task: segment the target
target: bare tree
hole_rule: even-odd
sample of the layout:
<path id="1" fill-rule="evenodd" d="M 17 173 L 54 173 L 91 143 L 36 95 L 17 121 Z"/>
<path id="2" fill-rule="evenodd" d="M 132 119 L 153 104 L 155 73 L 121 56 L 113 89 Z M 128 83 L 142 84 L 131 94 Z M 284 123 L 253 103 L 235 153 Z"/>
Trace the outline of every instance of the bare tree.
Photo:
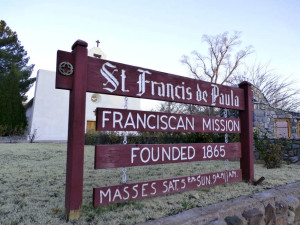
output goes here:
<path id="1" fill-rule="evenodd" d="M 215 36 L 203 35 L 202 40 L 204 42 L 208 45 L 208 55 L 203 55 L 196 51 L 192 52 L 193 57 L 192 61 L 189 56 L 183 55 L 181 61 L 181 62 L 187 66 L 192 74 L 196 79 L 205 80 L 214 83 L 226 84 L 233 75 L 242 62 L 247 56 L 253 52 L 252 46 L 248 46 L 244 49 L 236 51 L 235 52 L 235 48 L 241 44 L 240 37 L 241 32 L 234 32 L 234 34 L 230 36 L 228 32 L 224 32 Z"/>
<path id="2" fill-rule="evenodd" d="M 196 51 L 192 51 L 192 60 L 189 56 L 183 55 L 181 61 L 181 62 L 186 65 L 191 73 L 196 79 L 210 81 L 208 82 L 224 84 L 229 83 L 235 72 L 247 56 L 253 52 L 251 45 L 241 50 L 236 50 L 241 43 L 240 38 L 240 32 L 235 32 L 231 35 L 227 32 L 215 36 L 209 35 L 203 35 L 201 40 L 208 45 L 208 55 L 203 55 Z M 211 108 L 202 106 L 178 103 L 163 102 L 160 106 L 159 111 L 170 112 L 197 114 L 203 114 L 211 116 L 219 113 Z"/>
<path id="3" fill-rule="evenodd" d="M 185 113 L 185 104 L 181 103 L 171 102 L 162 102 L 158 107 L 158 111 L 162 112 L 171 113 Z"/>
<path id="4" fill-rule="evenodd" d="M 180 103 L 172 102 L 160 102 L 162 103 L 158 106 L 156 110 L 162 112 L 171 113 L 184 114 L 203 115 L 214 116 L 219 115 L 219 111 L 217 108 L 213 108 L 191 104 Z"/>
<path id="5" fill-rule="evenodd" d="M 299 93 L 300 95 L 300 90 L 293 88 L 293 84 L 297 83 L 293 80 L 290 80 L 285 77 L 285 78 L 281 75 L 277 74 L 275 70 L 269 68 L 269 64 L 264 65 L 259 63 L 254 63 L 253 65 L 245 66 L 244 71 L 240 73 L 242 75 L 236 75 L 232 78 L 230 82 L 236 84 L 246 80 L 251 83 L 260 90 L 267 100 L 272 107 L 278 108 L 283 110 L 294 111 L 299 111 L 300 102 Z"/>
<path id="6" fill-rule="evenodd" d="M 203 55 L 196 51 L 191 52 L 192 57 L 184 55 L 182 57 L 181 62 L 186 65 L 191 73 L 196 79 L 208 81 L 214 83 L 236 85 L 245 80 L 251 83 L 262 92 L 271 106 L 285 110 L 294 111 L 299 111 L 300 107 L 300 99 L 299 97 L 300 91 L 292 87 L 295 82 L 294 80 L 282 79 L 282 77 L 273 70 L 269 69 L 269 65 L 256 64 L 252 65 L 245 65 L 243 63 L 247 56 L 254 52 L 252 46 L 248 46 L 241 50 L 237 48 L 241 43 L 240 38 L 241 32 L 235 32 L 231 35 L 227 32 L 215 36 L 207 35 L 203 35 L 202 41 L 208 45 L 208 55 Z M 160 110 L 165 111 L 175 111 L 191 113 L 204 113 L 206 110 L 209 115 L 213 115 L 215 113 L 205 109 L 205 107 L 186 105 L 188 104 L 162 103 Z"/>

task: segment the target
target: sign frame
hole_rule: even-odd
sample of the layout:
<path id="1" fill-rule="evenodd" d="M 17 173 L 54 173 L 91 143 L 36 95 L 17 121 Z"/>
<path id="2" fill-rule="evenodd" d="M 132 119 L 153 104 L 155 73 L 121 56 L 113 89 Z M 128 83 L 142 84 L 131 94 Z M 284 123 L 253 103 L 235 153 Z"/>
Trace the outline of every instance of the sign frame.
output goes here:
<path id="1" fill-rule="evenodd" d="M 240 167 L 242 171 L 242 179 L 252 184 L 254 180 L 253 134 L 253 123 L 252 118 L 253 112 L 251 84 L 247 82 L 242 82 L 238 88 L 215 84 L 207 82 L 156 71 L 95 58 L 87 56 L 87 42 L 78 39 L 72 46 L 72 52 L 57 51 L 57 56 L 56 79 L 56 88 L 70 90 L 69 113 L 66 176 L 65 203 L 66 215 L 67 220 L 77 219 L 80 215 L 80 210 L 82 202 L 83 181 L 84 147 L 85 125 L 86 92 L 91 92 L 124 96 L 153 99 L 186 103 L 239 110 L 240 120 L 240 128 L 241 152 Z M 116 69 L 120 72 L 118 78 L 110 76 L 112 73 L 110 69 Z M 129 77 L 135 77 L 135 80 L 129 81 L 133 84 L 126 87 L 125 79 L 129 79 Z M 102 69 L 104 78 L 106 76 L 110 79 L 101 80 L 98 76 Z M 106 81 L 108 86 L 100 88 L 96 84 Z M 151 81 L 144 77 L 148 74 L 156 80 Z M 138 88 L 129 89 L 134 83 L 139 85 Z M 189 93 L 192 89 L 197 90 L 193 93 Z M 140 92 L 131 92 L 136 89 Z M 147 87 L 151 92 L 146 92 Z M 119 91 L 114 90 L 117 86 Z M 149 83 L 152 87 L 149 89 Z"/>

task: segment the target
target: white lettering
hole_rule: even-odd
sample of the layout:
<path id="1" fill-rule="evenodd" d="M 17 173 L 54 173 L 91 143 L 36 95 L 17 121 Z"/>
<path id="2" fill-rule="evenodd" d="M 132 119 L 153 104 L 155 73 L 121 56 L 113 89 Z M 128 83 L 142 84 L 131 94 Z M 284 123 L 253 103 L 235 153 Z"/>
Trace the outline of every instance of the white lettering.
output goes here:
<path id="1" fill-rule="evenodd" d="M 127 128 L 129 126 L 133 126 L 131 127 L 135 129 L 135 124 L 133 120 L 132 114 L 130 111 L 127 117 L 127 119 L 125 123 L 124 128 Z"/>
<path id="2" fill-rule="evenodd" d="M 141 160 L 143 163 L 147 163 L 150 159 L 150 155 L 151 157 L 150 153 L 150 149 L 146 147 L 144 147 L 141 151 L 140 157 L 141 155 Z M 143 157 L 143 153 L 144 153 L 146 149 L 147 153 L 145 154 L 149 154 L 147 156 L 149 157 L 145 159 Z"/>
<path id="3" fill-rule="evenodd" d="M 131 149 L 131 163 L 133 163 L 135 157 L 138 156 L 133 152 L 139 150 L 141 149 L 138 147 L 134 147 L 132 148 Z"/>
<path id="4" fill-rule="evenodd" d="M 147 126 L 151 129 L 155 129 L 155 126 L 150 126 L 149 122 L 151 117 L 152 119 L 154 117 L 155 119 L 155 115 L 152 114 L 148 116 L 147 121 Z"/>
<path id="5" fill-rule="evenodd" d="M 180 152 L 179 148 L 178 148 L 174 146 L 172 149 L 172 160 L 174 161 L 178 160 L 180 156 Z M 178 154 L 177 155 L 175 158 L 175 150 L 176 150 Z"/>
<path id="6" fill-rule="evenodd" d="M 167 83 L 167 97 L 172 98 L 170 99 L 174 100 L 174 94 L 173 85 L 168 83 Z"/>
<path id="7" fill-rule="evenodd" d="M 114 202 L 117 197 L 121 200 L 122 200 L 122 197 L 119 189 L 117 188 L 114 195 L 113 200 Z"/>
<path id="8" fill-rule="evenodd" d="M 168 153 L 164 147 L 162 147 L 162 161 L 164 161 L 164 157 L 166 156 L 169 161 L 171 159 L 171 155 L 170 148 L 168 148 L 169 152 Z"/>
<path id="9" fill-rule="evenodd" d="M 199 84 L 197 84 L 196 99 L 199 103 L 200 101 L 204 100 L 202 101 L 207 102 L 207 98 L 208 96 L 207 91 L 204 91 L 202 92 L 199 86 Z"/>
<path id="10" fill-rule="evenodd" d="M 161 128 L 161 129 L 166 130 L 168 127 L 168 125 L 166 121 L 164 120 L 163 119 L 163 118 L 167 118 L 167 116 L 166 115 L 162 115 L 160 118 L 162 119 L 160 119 L 161 123 L 162 123 L 166 126 L 162 127 Z"/>
<path id="11" fill-rule="evenodd" d="M 188 117 L 186 117 L 186 129 L 188 129 L 188 124 L 189 124 L 191 129 L 194 130 L 194 117 L 192 117 L 192 122 L 190 121 Z"/>
<path id="12" fill-rule="evenodd" d="M 123 190 L 127 195 L 127 197 L 123 197 L 124 200 L 127 200 L 130 196 L 128 190 L 127 192 L 128 186 L 125 186 Z"/>
<path id="13" fill-rule="evenodd" d="M 170 116 L 169 119 L 168 124 L 170 128 L 170 129 L 175 130 L 176 128 L 177 127 L 172 127 L 171 124 L 171 119 L 177 120 L 176 119 L 176 117 L 174 116 Z"/>
<path id="14" fill-rule="evenodd" d="M 111 111 L 103 111 L 102 118 L 102 128 L 105 128 L 105 121 L 109 121 L 109 119 L 105 117 L 107 116 L 104 115 L 109 114 L 111 114 Z"/>
<path id="15" fill-rule="evenodd" d="M 165 190 L 163 190 L 163 193 L 166 193 L 168 190 L 167 181 L 165 181 L 164 180 L 163 185 L 165 188 Z"/>
<path id="16" fill-rule="evenodd" d="M 124 128 L 123 127 L 121 122 L 123 118 L 123 116 L 121 112 L 114 111 L 113 114 L 113 128 L 116 128 L 116 123 L 118 123 L 120 127 L 120 128 Z M 117 115 L 119 116 L 117 120 Z"/>
<path id="17" fill-rule="evenodd" d="M 190 88 L 189 86 L 186 90 L 186 93 L 188 97 L 187 96 L 187 100 L 191 100 L 192 98 L 191 86 Z"/>
<path id="18" fill-rule="evenodd" d="M 129 90 L 126 90 L 125 86 L 126 74 L 125 76 L 126 71 L 124 70 L 122 70 L 121 75 L 120 75 L 122 79 L 121 78 L 122 83 L 121 88 L 122 92 L 129 92 Z"/>
<path id="19" fill-rule="evenodd" d="M 148 186 L 148 183 L 144 183 L 143 185 L 142 183 L 142 197 L 146 197 L 148 195 L 146 194 L 145 193 L 145 187 Z"/>
<path id="20" fill-rule="evenodd" d="M 146 83 L 148 83 L 151 81 L 146 80 L 145 77 L 146 74 L 150 74 L 152 73 L 146 70 L 138 69 L 138 72 L 141 72 L 140 76 L 139 74 L 139 79 L 137 83 L 138 83 L 139 87 L 139 94 L 138 92 L 137 96 L 141 96 L 145 93 L 146 87 Z"/>
<path id="21" fill-rule="evenodd" d="M 182 147 L 181 148 L 181 160 L 187 160 L 187 157 L 185 156 L 186 154 L 187 153 L 183 150 L 187 148 L 188 147 L 184 146 Z"/>
<path id="22" fill-rule="evenodd" d="M 212 97 L 212 101 L 211 105 L 214 106 L 216 105 L 216 101 L 219 95 L 219 89 L 217 85 L 213 84 L 211 84 L 212 88 L 212 94 L 211 92 Z"/>
<path id="23" fill-rule="evenodd" d="M 111 190 L 109 189 L 107 189 L 105 193 L 103 190 L 100 190 L 100 203 L 101 205 L 103 201 L 103 197 L 102 197 L 103 195 L 106 199 L 107 195 L 109 197 L 108 202 L 111 202 Z"/>
<path id="24" fill-rule="evenodd" d="M 177 128 L 175 129 L 179 130 L 179 128 L 183 128 L 184 130 L 187 128 L 185 128 L 183 120 L 181 116 L 180 115 L 179 120 L 177 124 Z"/>
<path id="25" fill-rule="evenodd" d="M 153 190 L 153 192 L 149 194 L 154 195 L 156 194 L 156 190 L 155 186 L 156 182 L 152 182 L 154 183 L 151 183 L 151 187 Z"/>
<path id="26" fill-rule="evenodd" d="M 195 151 L 194 147 L 190 146 L 188 146 L 188 159 L 190 160 L 194 158 L 195 156 Z M 191 156 L 191 150 L 193 154 Z"/>
<path id="27" fill-rule="evenodd" d="M 235 98 L 234 102 L 234 106 L 239 107 L 239 98 L 240 97 L 236 96 L 235 96 L 234 100 Z"/>
<path id="28" fill-rule="evenodd" d="M 105 62 L 100 70 L 100 72 L 102 75 L 107 81 L 106 83 L 103 83 L 103 86 L 107 86 L 108 84 L 108 83 L 112 85 L 114 87 L 112 88 L 107 88 L 109 87 L 102 88 L 110 92 L 112 92 L 116 91 L 116 90 L 119 85 L 119 83 L 117 79 L 113 74 L 113 73 L 118 71 L 119 70 L 114 68 L 116 68 L 116 66 L 111 64 L 112 63 L 107 62 L 106 63 Z M 112 72 L 108 71 L 108 68 L 107 70 L 106 66 L 111 68 L 114 69 Z"/>
<path id="29" fill-rule="evenodd" d="M 204 117 L 203 119 L 203 131 L 205 131 L 205 129 L 211 130 L 211 121 L 209 118 L 207 124 Z"/>
<path id="30" fill-rule="evenodd" d="M 137 129 L 139 129 L 139 124 L 141 123 L 142 126 L 145 130 L 146 126 L 146 114 L 144 114 L 144 117 L 142 121 L 142 119 L 140 115 L 141 114 L 137 114 Z"/>
<path id="31" fill-rule="evenodd" d="M 135 192 L 136 194 L 133 196 L 131 197 L 134 199 L 138 197 L 138 192 L 137 187 L 138 189 L 138 184 L 134 185 L 132 188 Z"/>

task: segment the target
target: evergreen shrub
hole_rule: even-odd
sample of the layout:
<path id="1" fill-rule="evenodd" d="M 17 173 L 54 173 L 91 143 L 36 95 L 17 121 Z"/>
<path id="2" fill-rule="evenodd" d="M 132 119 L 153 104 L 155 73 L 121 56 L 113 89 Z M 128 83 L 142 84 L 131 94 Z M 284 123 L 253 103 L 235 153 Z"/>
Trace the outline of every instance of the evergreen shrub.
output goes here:
<path id="1" fill-rule="evenodd" d="M 256 149 L 259 153 L 262 160 L 264 160 L 265 165 L 268 169 L 273 168 L 280 168 L 282 164 L 282 158 L 284 154 L 285 148 L 288 144 L 288 140 L 285 138 L 281 138 L 277 140 L 276 139 L 276 143 L 268 137 L 269 132 L 267 129 L 264 133 L 260 130 L 256 130 L 254 133 L 254 144 Z"/>

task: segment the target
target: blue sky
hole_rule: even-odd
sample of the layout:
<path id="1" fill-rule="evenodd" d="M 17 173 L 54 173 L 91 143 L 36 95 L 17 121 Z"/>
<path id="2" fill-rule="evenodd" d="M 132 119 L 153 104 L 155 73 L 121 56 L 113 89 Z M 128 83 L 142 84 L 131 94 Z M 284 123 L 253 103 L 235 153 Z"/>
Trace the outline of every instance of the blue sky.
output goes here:
<path id="1" fill-rule="evenodd" d="M 242 47 L 252 45 L 255 51 L 249 59 L 264 63 L 270 63 L 270 68 L 275 69 L 277 73 L 282 74 L 283 79 L 293 78 L 299 81 L 300 67 L 300 1 L 294 0 L 281 1 L 277 0 L 251 1 L 234 0 L 220 1 L 214 0 L 210 1 L 194 0 L 127 0 L 105 1 L 101 0 L 93 1 L 55 1 L 39 1 L 33 0 L 21 1 L 11 0 L 1 2 L 1 19 L 5 20 L 12 30 L 16 31 L 22 44 L 27 51 L 31 59 L 31 63 L 35 64 L 34 77 L 38 69 L 55 70 L 57 49 L 71 51 L 72 44 L 78 39 L 86 40 L 91 48 L 96 46 L 96 40 L 100 40 L 100 46 L 107 55 L 109 60 L 115 61 L 181 75 L 187 75 L 189 71 L 180 63 L 180 59 L 183 54 L 189 54 L 193 49 L 204 53 L 208 50 L 201 40 L 203 34 L 214 35 L 225 32 L 242 31 Z"/>

